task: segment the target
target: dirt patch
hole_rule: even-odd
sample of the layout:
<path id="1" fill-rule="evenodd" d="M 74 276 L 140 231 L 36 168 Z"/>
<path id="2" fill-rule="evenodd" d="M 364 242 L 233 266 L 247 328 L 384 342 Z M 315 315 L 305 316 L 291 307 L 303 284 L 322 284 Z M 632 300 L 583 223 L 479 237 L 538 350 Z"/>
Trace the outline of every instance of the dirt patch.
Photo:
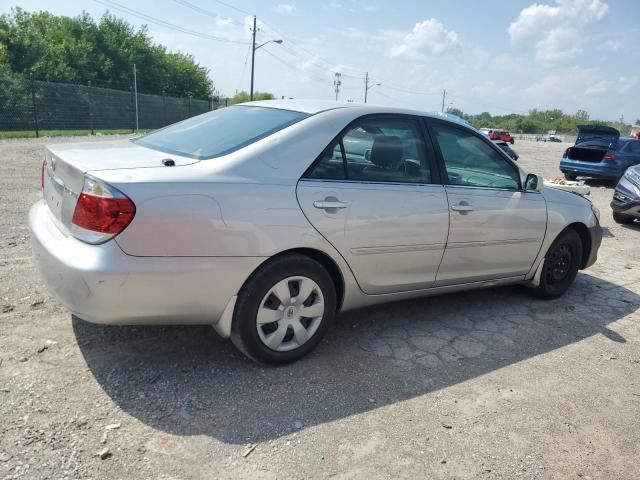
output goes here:
<path id="1" fill-rule="evenodd" d="M 592 200 L 601 209 L 605 236 L 597 265 L 579 275 L 574 287 L 565 297 L 549 303 L 532 299 L 518 288 L 492 289 L 388 305 L 344 314 L 316 352 L 296 364 L 279 368 L 263 368 L 248 361 L 209 327 L 101 327 L 73 319 L 47 292 L 32 264 L 25 216 L 38 197 L 42 146 L 65 139 L 0 141 L 4 172 L 0 179 L 0 404 L 0 475 L 4 478 L 362 478 L 639 478 L 637 456 L 640 449 L 640 275 L 640 228 L 618 226 L 610 216 L 611 185 L 592 182 Z M 557 175 L 560 156 L 568 145 L 520 142 L 514 146 L 525 169 L 550 177 Z"/>

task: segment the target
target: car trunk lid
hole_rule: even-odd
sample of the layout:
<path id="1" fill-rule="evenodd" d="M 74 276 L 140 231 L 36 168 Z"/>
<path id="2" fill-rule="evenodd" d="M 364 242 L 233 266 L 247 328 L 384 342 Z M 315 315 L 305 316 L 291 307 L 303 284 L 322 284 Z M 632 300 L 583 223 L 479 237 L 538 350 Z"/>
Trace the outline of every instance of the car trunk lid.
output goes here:
<path id="1" fill-rule="evenodd" d="M 47 204 L 54 220 L 59 229 L 66 234 L 70 232 L 73 215 L 77 201 L 82 191 L 87 171 L 98 178 L 100 171 L 123 169 L 158 168 L 168 168 L 162 160 L 172 159 L 174 167 L 196 163 L 199 160 L 156 151 L 138 145 L 128 140 L 120 140 L 104 142 L 68 144 L 61 144 L 48 146 L 45 151 L 43 173 L 43 197 Z"/>
<path id="2" fill-rule="evenodd" d="M 618 142 L 621 133 L 616 129 L 611 127 L 598 125 L 580 125 L 578 128 L 578 134 L 575 145 L 587 143 L 593 145 L 597 145 L 608 148 Z"/>

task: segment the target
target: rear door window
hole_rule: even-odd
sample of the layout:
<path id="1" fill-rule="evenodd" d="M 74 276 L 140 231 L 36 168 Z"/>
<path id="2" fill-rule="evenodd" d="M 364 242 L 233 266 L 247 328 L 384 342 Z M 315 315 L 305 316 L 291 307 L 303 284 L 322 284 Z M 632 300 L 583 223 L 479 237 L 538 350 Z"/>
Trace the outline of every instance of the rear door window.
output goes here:
<path id="1" fill-rule="evenodd" d="M 387 118 L 365 117 L 351 126 L 348 130 L 325 149 L 321 157 L 306 174 L 306 178 L 374 182 L 415 183 L 432 183 L 431 161 L 428 157 L 426 144 L 423 138 L 420 124 L 417 119 L 407 118 Z"/>
<path id="2" fill-rule="evenodd" d="M 626 152 L 635 155 L 640 155 L 640 141 L 636 140 L 631 140 L 633 141 L 628 142 L 627 146 L 625 149 Z"/>

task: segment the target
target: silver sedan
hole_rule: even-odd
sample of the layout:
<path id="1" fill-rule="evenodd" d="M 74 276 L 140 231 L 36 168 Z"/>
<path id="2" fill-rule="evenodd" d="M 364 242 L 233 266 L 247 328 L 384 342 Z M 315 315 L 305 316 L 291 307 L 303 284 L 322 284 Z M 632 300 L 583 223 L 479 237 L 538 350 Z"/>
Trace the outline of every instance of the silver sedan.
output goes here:
<path id="1" fill-rule="evenodd" d="M 80 319 L 103 324 L 210 324 L 250 357 L 261 362 L 280 363 L 296 360 L 317 346 L 338 312 L 380 303 L 467 289 L 510 284 L 526 284 L 535 296 L 550 299 L 564 294 L 580 270 L 594 264 L 602 238 L 597 211 L 589 201 L 577 195 L 543 186 L 542 177 L 525 172 L 479 131 L 443 116 L 408 110 L 323 102 L 269 101 L 238 105 L 200 115 L 139 138 L 101 143 L 54 145 L 45 150 L 42 175 L 43 197 L 30 211 L 29 222 L 35 260 L 51 293 Z"/>

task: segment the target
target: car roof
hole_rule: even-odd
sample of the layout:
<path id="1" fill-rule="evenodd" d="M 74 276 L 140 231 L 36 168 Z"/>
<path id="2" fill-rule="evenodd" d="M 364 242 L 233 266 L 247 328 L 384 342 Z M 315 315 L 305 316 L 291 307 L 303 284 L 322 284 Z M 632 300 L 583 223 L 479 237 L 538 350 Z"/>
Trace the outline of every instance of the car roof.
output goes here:
<path id="1" fill-rule="evenodd" d="M 248 102 L 238 104 L 245 106 L 254 106 L 296 111 L 311 114 L 317 114 L 327 111 L 346 108 L 359 110 L 358 114 L 392 113 L 416 115 L 427 116 L 447 120 L 453 123 L 464 124 L 451 119 L 446 113 L 422 111 L 422 110 L 391 106 L 384 106 L 352 102 L 340 102 L 325 100 L 295 99 L 288 100 L 268 100 Z"/>

